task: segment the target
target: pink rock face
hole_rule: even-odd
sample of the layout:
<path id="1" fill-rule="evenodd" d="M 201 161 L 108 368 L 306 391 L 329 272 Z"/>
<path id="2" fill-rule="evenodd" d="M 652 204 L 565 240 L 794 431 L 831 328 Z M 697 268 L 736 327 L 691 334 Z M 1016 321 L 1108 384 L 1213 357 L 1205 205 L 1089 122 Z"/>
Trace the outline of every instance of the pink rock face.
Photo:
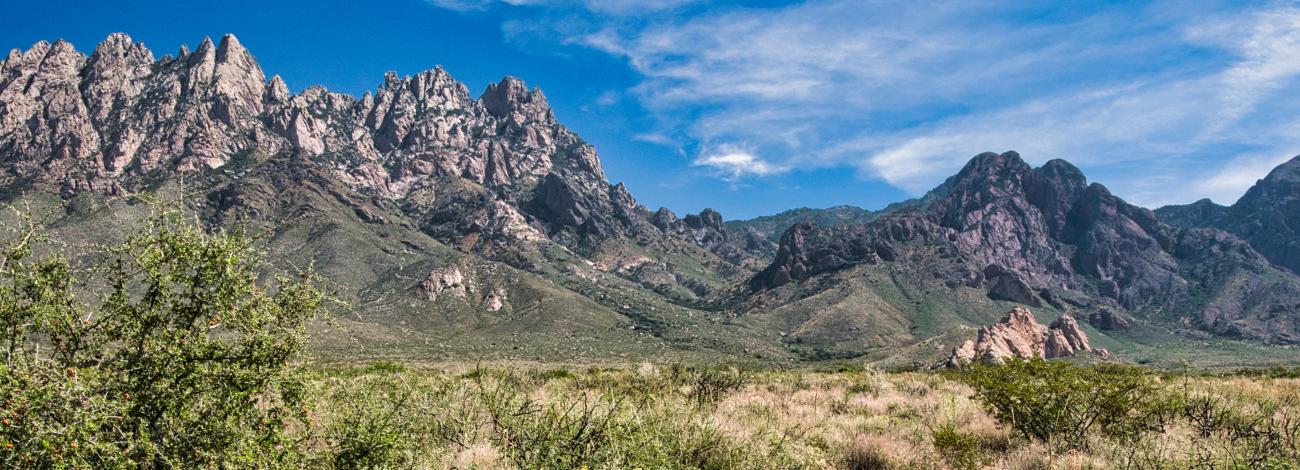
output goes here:
<path id="1" fill-rule="evenodd" d="M 1002 321 L 981 328 L 975 340 L 969 340 L 955 349 L 947 362 L 947 366 L 958 367 L 977 361 L 998 364 L 1010 359 L 1056 358 L 1067 357 L 1086 352 L 1095 352 L 1105 357 L 1111 357 L 1108 351 L 1092 348 L 1086 335 L 1071 316 L 1063 315 L 1048 327 L 1039 324 L 1028 309 L 1016 305 Z"/>
<path id="2" fill-rule="evenodd" d="M 1063 315 L 1052 324 L 1049 329 L 1049 335 L 1045 344 L 1044 353 L 1046 357 L 1067 357 L 1079 352 L 1085 352 L 1093 350 L 1085 333 L 1080 329 L 1078 324 L 1071 316 Z"/>

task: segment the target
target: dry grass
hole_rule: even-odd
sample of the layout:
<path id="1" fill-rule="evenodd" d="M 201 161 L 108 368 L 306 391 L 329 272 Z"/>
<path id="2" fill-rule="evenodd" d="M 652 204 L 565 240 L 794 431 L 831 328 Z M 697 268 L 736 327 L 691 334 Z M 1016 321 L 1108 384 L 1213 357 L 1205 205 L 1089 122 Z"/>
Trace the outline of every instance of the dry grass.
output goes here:
<path id="1" fill-rule="evenodd" d="M 1221 428 L 1204 435 L 1185 419 L 1175 420 L 1163 430 L 1124 441 L 1098 436 L 1083 450 L 1064 450 L 1018 436 L 987 413 L 966 384 L 938 373 L 884 373 L 876 371 L 825 373 L 806 371 L 723 372 L 743 376 L 742 385 L 723 383 L 717 399 L 699 400 L 701 389 L 717 385 L 700 378 L 701 371 L 673 366 L 643 364 L 621 369 L 550 369 L 501 366 L 479 369 L 344 370 L 321 374 L 314 384 L 321 398 L 314 425 L 321 450 L 339 446 L 337 424 L 346 421 L 339 410 L 374 408 L 379 415 L 389 411 L 383 404 L 401 399 L 410 423 L 398 424 L 395 466 L 414 468 L 952 468 L 959 465 L 984 468 L 1254 468 L 1244 433 Z M 1182 377 L 1163 380 L 1167 390 L 1185 397 L 1211 397 L 1240 422 L 1284 427 L 1300 414 L 1300 379 L 1235 377 Z M 935 432 L 942 427 L 970 447 L 946 453 L 935 447 Z M 1282 446 L 1295 446 L 1300 420 L 1282 431 Z M 330 390 L 375 391 L 375 396 L 337 394 Z M 1267 463 L 1278 468 L 1295 468 L 1295 462 L 1273 459 Z M 341 406 L 345 400 L 362 401 L 361 406 Z M 970 456 L 963 465 L 954 455 Z"/>

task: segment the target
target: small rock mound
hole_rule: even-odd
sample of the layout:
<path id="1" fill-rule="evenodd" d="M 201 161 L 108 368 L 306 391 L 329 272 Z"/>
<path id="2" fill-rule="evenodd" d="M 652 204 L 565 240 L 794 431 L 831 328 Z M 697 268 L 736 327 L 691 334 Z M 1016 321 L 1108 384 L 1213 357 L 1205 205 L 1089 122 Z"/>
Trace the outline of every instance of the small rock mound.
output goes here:
<path id="1" fill-rule="evenodd" d="M 440 295 L 447 294 L 457 297 L 465 297 L 470 287 L 465 277 L 459 268 L 454 266 L 448 266 L 432 270 L 429 274 L 421 283 L 417 291 L 417 297 L 425 300 L 436 301 Z"/>
<path id="2" fill-rule="evenodd" d="M 497 285 L 478 268 L 466 265 L 449 265 L 434 268 L 416 288 L 416 297 L 431 302 L 453 302 L 453 308 L 464 308 L 466 302 L 470 306 L 476 305 L 489 312 L 497 312 L 508 307 L 508 290 L 504 287 Z"/>
<path id="3" fill-rule="evenodd" d="M 961 367 L 977 361 L 988 363 L 999 364 L 1011 358 L 1024 359 L 1042 358 L 1046 359 L 1067 357 L 1086 352 L 1092 352 L 1107 358 L 1112 356 L 1106 349 L 1094 349 L 1074 318 L 1064 314 L 1049 326 L 1039 324 L 1028 309 L 1017 305 L 1000 322 L 981 328 L 975 340 L 968 340 L 954 350 L 945 364 L 950 367 Z"/>

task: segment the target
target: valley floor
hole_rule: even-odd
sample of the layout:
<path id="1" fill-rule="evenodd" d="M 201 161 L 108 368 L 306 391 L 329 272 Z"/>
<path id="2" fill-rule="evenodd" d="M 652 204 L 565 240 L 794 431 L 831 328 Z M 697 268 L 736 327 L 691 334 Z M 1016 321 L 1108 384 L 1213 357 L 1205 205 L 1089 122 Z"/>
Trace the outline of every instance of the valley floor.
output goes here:
<path id="1" fill-rule="evenodd" d="M 365 365 L 322 367 L 312 372 L 314 404 L 307 409 L 310 429 L 302 430 L 322 466 L 420 468 L 849 468 L 1300 468 L 1300 380 L 1289 370 L 1223 375 L 1168 374 L 1142 369 L 1121 369 L 1113 383 L 1097 383 L 1096 368 L 1046 363 L 1017 370 L 1029 375 L 1000 375 L 1008 369 L 990 368 L 973 372 L 1011 379 L 999 384 L 957 372 L 887 372 L 844 365 L 835 370 L 747 370 L 644 363 L 622 367 L 549 367 L 513 364 L 420 366 L 381 361 Z M 1053 407 L 1009 417 L 991 404 L 1020 401 L 1019 392 L 1028 400 L 1047 399 Z M 1075 399 L 1083 406 L 1054 407 Z"/>

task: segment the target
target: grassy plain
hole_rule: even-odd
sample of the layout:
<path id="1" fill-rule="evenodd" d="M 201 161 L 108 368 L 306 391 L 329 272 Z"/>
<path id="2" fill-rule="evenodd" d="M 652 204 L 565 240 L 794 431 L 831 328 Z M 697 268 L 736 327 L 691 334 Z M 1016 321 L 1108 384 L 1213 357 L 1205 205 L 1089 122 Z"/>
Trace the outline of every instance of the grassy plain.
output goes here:
<path id="1" fill-rule="evenodd" d="M 971 384 L 971 377 L 955 372 L 887 372 L 848 366 L 833 370 L 745 370 L 728 367 L 703 368 L 647 363 L 618 367 L 546 366 L 535 364 L 452 365 L 424 366 L 384 361 L 367 364 L 316 369 L 310 382 L 315 400 L 301 433 L 316 465 L 410 468 L 765 468 L 1013 468 L 1300 468 L 1300 380 L 1288 371 L 1223 374 L 1172 374 L 1128 368 L 1144 387 L 1127 392 L 1135 407 L 1119 411 L 1141 425 L 1132 432 L 1116 433 L 1105 416 L 1093 416 L 1078 442 L 1032 434 L 995 412 Z M 1074 383 L 1053 399 L 1086 401 L 1094 390 L 1086 383 Z M 1054 421 L 1090 417 L 1087 408 L 1048 417 Z M 1031 386 L 1042 377 L 1019 376 L 1008 386 Z"/>

